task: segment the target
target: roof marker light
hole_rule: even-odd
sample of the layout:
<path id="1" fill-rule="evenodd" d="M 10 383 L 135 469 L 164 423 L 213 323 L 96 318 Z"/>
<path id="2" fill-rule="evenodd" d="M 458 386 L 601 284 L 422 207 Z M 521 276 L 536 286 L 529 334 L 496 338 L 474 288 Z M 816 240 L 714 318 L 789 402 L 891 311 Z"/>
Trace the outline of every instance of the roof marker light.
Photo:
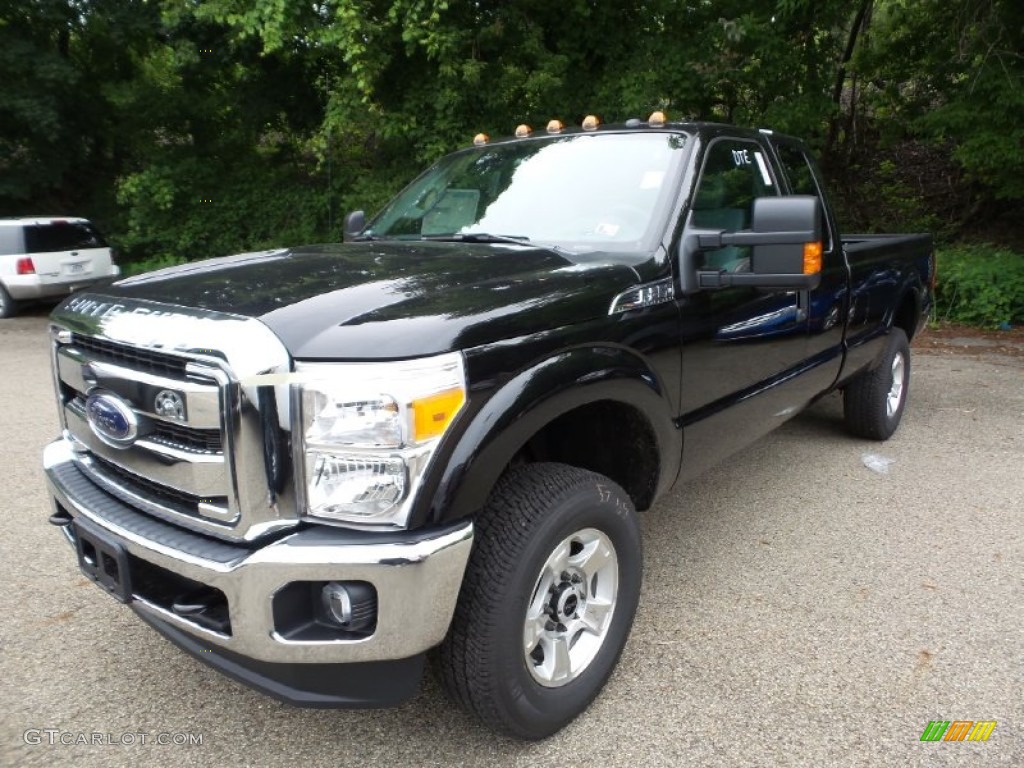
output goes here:
<path id="1" fill-rule="evenodd" d="M 653 112 L 648 119 L 648 124 L 652 127 L 663 127 L 666 122 L 666 114 L 662 111 L 658 110 Z"/>
<path id="2" fill-rule="evenodd" d="M 473 144 L 476 146 L 481 146 L 486 145 L 489 141 L 489 136 L 485 133 L 478 133 L 473 140 Z"/>
<path id="3" fill-rule="evenodd" d="M 598 117 L 594 115 L 587 115 L 582 122 L 582 129 L 586 131 L 594 131 L 599 127 L 600 121 Z"/>
<path id="4" fill-rule="evenodd" d="M 561 133 L 564 128 L 564 124 L 559 119 L 553 119 L 548 122 L 546 129 L 548 134 L 556 134 Z"/>
<path id="5" fill-rule="evenodd" d="M 525 124 L 520 124 L 515 131 L 515 136 L 518 138 L 524 138 L 528 137 L 532 135 L 532 129 L 529 125 Z"/>

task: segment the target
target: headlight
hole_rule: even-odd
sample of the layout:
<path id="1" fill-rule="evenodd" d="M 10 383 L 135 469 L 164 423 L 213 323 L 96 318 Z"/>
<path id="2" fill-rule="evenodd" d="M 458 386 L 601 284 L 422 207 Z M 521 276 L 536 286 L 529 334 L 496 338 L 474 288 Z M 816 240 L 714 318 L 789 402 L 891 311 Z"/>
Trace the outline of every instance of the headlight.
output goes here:
<path id="1" fill-rule="evenodd" d="M 414 492 L 438 442 L 465 403 L 466 389 L 462 355 L 454 353 L 418 360 L 381 363 L 312 363 L 296 365 L 298 413 L 300 421 L 297 432 L 301 437 L 304 495 L 308 515 L 365 525 L 403 526 L 407 521 L 410 496 Z"/>

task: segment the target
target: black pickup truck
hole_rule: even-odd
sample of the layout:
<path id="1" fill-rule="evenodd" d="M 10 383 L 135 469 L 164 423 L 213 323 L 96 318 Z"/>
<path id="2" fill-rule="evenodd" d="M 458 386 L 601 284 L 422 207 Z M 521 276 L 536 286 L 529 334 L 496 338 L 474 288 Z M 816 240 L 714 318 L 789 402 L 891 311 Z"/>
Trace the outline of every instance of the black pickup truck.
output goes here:
<path id="1" fill-rule="evenodd" d="M 451 697 L 492 727 L 527 740 L 551 735 L 585 709 L 608 679 L 627 640 L 640 594 L 642 559 L 638 515 L 674 486 L 757 439 L 827 392 L 843 391 L 847 426 L 860 439 L 885 440 L 897 428 L 907 401 L 910 370 L 909 339 L 920 329 L 932 304 L 935 265 L 928 235 L 841 237 L 812 157 L 793 137 L 714 124 L 667 123 L 657 114 L 616 126 L 549 127 L 493 143 L 485 136 L 432 166 L 368 223 L 359 212 L 346 219 L 346 242 L 219 258 L 140 276 L 69 298 L 51 316 L 52 359 L 62 434 L 43 454 L 53 515 L 88 577 L 193 656 L 281 700 L 307 706 L 384 706 L 416 692 L 428 650 Z"/>

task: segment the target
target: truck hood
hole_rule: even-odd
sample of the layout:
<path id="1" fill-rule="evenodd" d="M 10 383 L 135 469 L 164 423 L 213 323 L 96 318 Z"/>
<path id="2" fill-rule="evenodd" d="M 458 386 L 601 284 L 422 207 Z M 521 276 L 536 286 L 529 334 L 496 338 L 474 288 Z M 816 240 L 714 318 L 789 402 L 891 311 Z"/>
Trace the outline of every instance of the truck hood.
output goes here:
<path id="1" fill-rule="evenodd" d="M 277 334 L 295 359 L 387 359 L 416 357 L 476 346 L 606 315 L 614 295 L 641 281 L 634 267 L 608 254 L 588 253 L 580 257 L 533 246 L 431 242 L 396 242 L 391 241 L 314 246 L 227 257 L 175 267 L 120 281 L 106 290 L 109 294 L 258 318 Z"/>

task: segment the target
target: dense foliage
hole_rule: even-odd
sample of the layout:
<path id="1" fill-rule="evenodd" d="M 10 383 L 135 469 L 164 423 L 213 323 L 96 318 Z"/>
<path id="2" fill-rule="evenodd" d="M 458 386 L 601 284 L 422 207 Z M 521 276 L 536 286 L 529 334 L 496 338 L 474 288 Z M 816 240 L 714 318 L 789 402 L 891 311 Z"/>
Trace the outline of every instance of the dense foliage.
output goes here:
<path id="1" fill-rule="evenodd" d="M 938 273 L 941 277 L 936 290 L 936 319 L 1001 328 L 1013 324 L 1024 323 L 1024 259 L 1020 254 L 988 245 L 962 246 L 943 248 L 938 255 Z"/>
<path id="2" fill-rule="evenodd" d="M 592 111 L 613 122 L 665 108 L 670 116 L 764 125 L 807 137 L 820 152 L 847 230 L 930 229 L 946 240 L 983 239 L 1019 248 L 1024 242 L 1024 121 L 1024 4 L 1017 0 L 729 0 L 474 0 L 0 0 L 0 215 L 56 212 L 97 219 L 129 260 L 178 260 L 301 241 L 337 239 L 344 210 L 377 207 L 427 163 L 481 131 L 504 136 L 519 122 L 542 124 L 554 116 L 573 123 Z"/>

